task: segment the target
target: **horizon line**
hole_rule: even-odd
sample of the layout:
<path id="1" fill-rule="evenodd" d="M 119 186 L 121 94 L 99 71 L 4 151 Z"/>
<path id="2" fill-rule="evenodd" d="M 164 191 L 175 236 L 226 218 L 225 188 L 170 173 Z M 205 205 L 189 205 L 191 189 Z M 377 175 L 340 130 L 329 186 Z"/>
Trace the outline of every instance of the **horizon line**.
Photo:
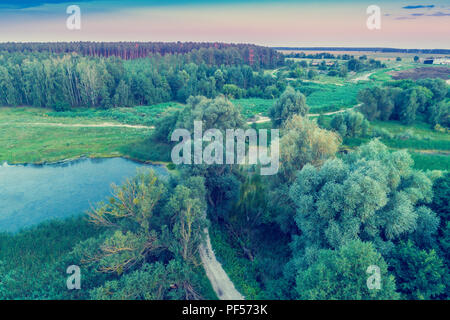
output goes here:
<path id="1" fill-rule="evenodd" d="M 450 48 L 403 48 L 376 46 L 377 47 L 355 46 L 348 47 L 334 46 L 275 46 L 258 44 L 250 42 L 236 42 L 214 41 L 147 41 L 143 40 L 133 41 L 126 40 L 104 41 L 100 40 L 78 41 L 60 41 L 57 40 L 53 41 L 0 41 L 0 44 L 27 44 L 32 43 L 36 44 L 55 43 L 191 43 L 216 44 L 247 45 L 251 45 L 270 48 L 277 50 L 330 50 L 353 51 L 360 51 L 364 49 L 369 51 L 380 50 L 392 50 L 415 51 L 430 51 L 437 50 L 450 52 Z"/>

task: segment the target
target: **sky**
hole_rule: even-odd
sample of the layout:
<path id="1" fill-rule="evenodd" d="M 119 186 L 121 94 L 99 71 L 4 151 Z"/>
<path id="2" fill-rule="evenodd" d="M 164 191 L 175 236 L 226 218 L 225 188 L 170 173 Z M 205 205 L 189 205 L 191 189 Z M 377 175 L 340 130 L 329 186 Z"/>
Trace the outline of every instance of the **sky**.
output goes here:
<path id="1" fill-rule="evenodd" d="M 431 0 L 427 2 L 372 0 L 319 0 L 314 1 L 292 0 L 246 0 L 242 1 L 230 0 L 189 1 L 185 0 L 148 1 L 142 0 L 121 1 L 117 0 L 80 0 L 76 1 L 46 0 L 27 1 L 9 0 L 0 0 L 0 42 L 58 41 L 213 41 L 235 43 L 251 43 L 270 46 L 299 46 L 303 47 L 320 46 L 361 47 L 430 48 L 450 49 L 450 0 Z M 79 5 L 81 13 L 81 28 L 77 30 L 69 30 L 65 24 L 70 15 L 65 12 L 69 5 Z M 380 29 L 370 31 L 366 24 L 369 15 L 366 11 L 369 5 L 376 5 L 381 8 Z"/>

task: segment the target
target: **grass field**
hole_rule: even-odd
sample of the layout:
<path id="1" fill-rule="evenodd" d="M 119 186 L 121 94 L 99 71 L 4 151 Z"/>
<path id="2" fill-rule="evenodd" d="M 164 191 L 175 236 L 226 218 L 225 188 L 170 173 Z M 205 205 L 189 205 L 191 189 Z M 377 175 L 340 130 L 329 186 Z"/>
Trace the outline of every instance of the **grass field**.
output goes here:
<path id="1" fill-rule="evenodd" d="M 71 111 L 56 112 L 50 111 L 45 113 L 47 116 L 61 119 L 68 118 L 83 118 L 83 120 L 87 120 L 92 119 L 96 121 L 100 119 L 111 120 L 117 121 L 124 124 L 145 125 L 149 126 L 154 125 L 157 120 L 166 115 L 183 108 L 183 105 L 175 102 L 169 102 L 150 106 L 139 106 L 131 108 L 113 108 L 105 110 L 91 109 L 83 109 Z"/>
<path id="2" fill-rule="evenodd" d="M 415 168 L 423 170 L 450 170 L 450 135 L 447 133 L 438 132 L 430 128 L 430 125 L 422 121 L 418 121 L 412 125 L 404 125 L 396 121 L 390 121 L 386 122 L 378 121 L 373 121 L 371 124 L 372 129 L 378 128 L 388 132 L 393 136 L 390 138 L 381 138 L 381 141 L 392 149 L 407 149 L 412 156 L 415 162 Z M 369 138 L 348 138 L 344 140 L 344 144 L 350 147 L 355 147 L 367 142 L 371 139 Z"/>
<path id="3" fill-rule="evenodd" d="M 244 119 L 249 119 L 259 114 L 264 116 L 268 116 L 268 111 L 274 103 L 276 101 L 272 99 L 250 98 L 245 99 L 236 99 L 231 102 L 237 107 L 238 107 Z"/>
<path id="4" fill-rule="evenodd" d="M 359 90 L 374 85 L 369 83 L 347 83 L 343 85 L 327 84 L 303 81 L 298 88 L 306 97 L 308 105 L 311 113 L 320 113 L 336 111 L 347 108 L 351 108 L 357 104 L 357 97 Z M 275 102 L 275 99 L 247 98 L 243 99 L 236 99 L 232 101 L 240 110 L 244 118 L 248 119 L 252 118 L 256 115 L 268 116 L 268 111 Z"/>
<path id="5" fill-rule="evenodd" d="M 299 89 L 307 97 L 307 103 L 310 107 L 310 113 L 317 113 L 335 111 L 345 108 L 350 108 L 357 104 L 357 96 L 359 91 L 373 85 L 367 82 L 361 83 L 347 83 L 342 86 L 330 84 L 319 84 L 311 82 L 303 82 Z"/>
<path id="6" fill-rule="evenodd" d="M 167 158 L 160 155 L 164 147 L 151 148 L 152 143 L 150 138 L 152 130 L 147 128 L 112 127 L 74 127 L 70 125 L 89 125 L 103 123 L 108 119 L 108 123 L 118 124 L 118 122 L 103 117 L 93 116 L 98 111 L 88 111 L 87 117 L 85 114 L 54 117 L 50 110 L 33 108 L 0 108 L 0 162 L 17 163 L 35 163 L 52 162 L 84 156 L 91 157 L 116 157 L 121 156 L 128 157 L 143 161 L 159 161 Z M 66 126 L 58 126 L 46 125 L 50 123 L 59 123 Z M 147 152 L 150 148 L 153 152 Z"/>

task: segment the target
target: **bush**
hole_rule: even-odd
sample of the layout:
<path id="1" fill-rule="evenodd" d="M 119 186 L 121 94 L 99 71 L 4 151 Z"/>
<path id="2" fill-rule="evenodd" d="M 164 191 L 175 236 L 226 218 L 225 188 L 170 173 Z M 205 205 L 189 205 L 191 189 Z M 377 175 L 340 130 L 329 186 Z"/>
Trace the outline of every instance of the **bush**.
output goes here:
<path id="1" fill-rule="evenodd" d="M 373 128 L 372 133 L 372 137 L 386 139 L 393 139 L 394 136 L 387 130 L 383 128 Z"/>

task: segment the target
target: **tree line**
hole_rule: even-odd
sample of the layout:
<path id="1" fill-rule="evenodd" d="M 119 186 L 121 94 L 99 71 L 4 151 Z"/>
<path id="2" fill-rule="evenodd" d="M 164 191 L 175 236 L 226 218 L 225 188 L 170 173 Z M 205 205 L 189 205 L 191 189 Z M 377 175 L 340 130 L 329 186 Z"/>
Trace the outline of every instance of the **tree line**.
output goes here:
<path id="1" fill-rule="evenodd" d="M 242 64 L 247 64 L 257 69 L 262 68 L 274 68 L 283 63 L 284 57 L 275 50 L 270 48 L 249 44 L 208 43 L 190 42 L 59 42 L 53 43 L 39 42 L 21 43 L 10 42 L 0 44 L 0 51 L 29 53 L 39 52 L 60 54 L 69 53 L 77 53 L 84 56 L 109 57 L 114 56 L 127 60 L 132 59 L 143 58 L 157 54 L 163 55 L 172 54 L 188 54 L 192 62 L 204 62 L 210 65 L 232 65 L 238 62 Z"/>
<path id="2" fill-rule="evenodd" d="M 438 125 L 450 127 L 450 104 L 448 99 L 450 96 L 450 91 L 448 85 L 441 79 L 424 79 L 415 81 L 407 80 L 388 82 L 385 86 L 369 88 L 363 90 L 359 92 L 358 99 L 362 104 L 360 111 L 370 120 L 398 120 L 405 124 L 410 124 L 414 122 L 418 116 L 422 116 L 425 120 L 433 126 Z"/>
<path id="3" fill-rule="evenodd" d="M 76 54 L 1 52 L 0 57 L 0 105 L 15 106 L 23 105 L 39 107 L 49 107 L 59 110 L 80 107 L 97 107 L 104 108 L 140 105 L 147 105 L 176 100 L 184 103 L 190 95 L 201 95 L 212 98 L 222 93 L 234 98 L 249 97 L 261 97 L 272 98 L 278 96 L 284 89 L 284 84 L 261 70 L 257 71 L 238 56 L 228 64 L 210 64 L 207 57 L 196 56 L 192 53 L 184 54 L 167 54 L 162 56 L 158 53 L 149 57 L 127 61 L 116 57 L 86 57 Z"/>

